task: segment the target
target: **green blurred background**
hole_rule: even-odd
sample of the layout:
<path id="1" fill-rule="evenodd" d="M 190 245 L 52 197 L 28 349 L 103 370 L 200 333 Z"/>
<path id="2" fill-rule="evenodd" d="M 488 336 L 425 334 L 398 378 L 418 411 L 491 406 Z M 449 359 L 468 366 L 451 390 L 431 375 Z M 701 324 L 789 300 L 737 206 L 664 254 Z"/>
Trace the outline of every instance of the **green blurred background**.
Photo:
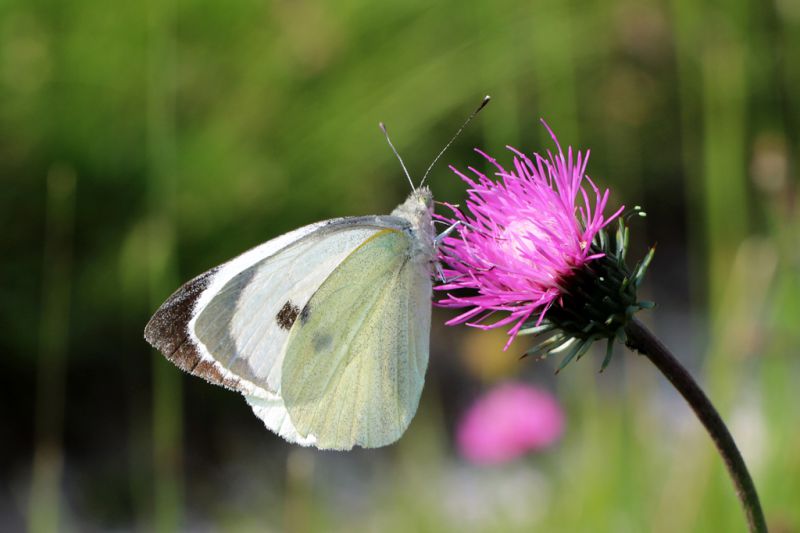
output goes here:
<path id="1" fill-rule="evenodd" d="M 399 531 L 744 531 L 743 516 L 719 458 L 691 413 L 650 365 L 622 349 L 602 376 L 597 353 L 553 377 L 554 362 L 516 361 L 529 339 L 502 353 L 503 335 L 442 327 L 449 313 L 435 312 L 430 369 L 419 413 L 400 443 L 383 450 L 325 453 L 289 446 L 263 428 L 239 396 L 185 375 L 149 349 L 141 335 L 149 315 L 183 281 L 269 238 L 306 223 L 337 216 L 389 212 L 410 190 L 376 123 L 384 120 L 413 174 L 420 173 L 485 93 L 494 100 L 458 140 L 429 178 L 438 200 L 461 201 L 464 186 L 445 166 L 484 165 L 471 149 L 477 145 L 502 158 L 506 143 L 530 151 L 552 148 L 537 119 L 544 116 L 564 144 L 593 149 L 588 173 L 613 191 L 612 204 L 643 205 L 650 216 L 634 223 L 633 257 L 657 241 L 659 248 L 643 292 L 660 305 L 643 316 L 699 378 L 729 423 L 753 474 L 773 531 L 800 531 L 800 326 L 800 217 L 798 213 L 797 163 L 800 104 L 800 6 L 797 0 L 731 1 L 670 0 L 437 2 L 145 0 L 141 2 L 6 0 L 0 3 L 0 252 L 0 348 L 3 357 L 0 454 L 0 530 Z M 495 382 L 512 377 L 552 389 L 567 410 L 567 432 L 555 448 L 501 467 L 477 468 L 457 458 L 451 432 L 468 401 Z"/>

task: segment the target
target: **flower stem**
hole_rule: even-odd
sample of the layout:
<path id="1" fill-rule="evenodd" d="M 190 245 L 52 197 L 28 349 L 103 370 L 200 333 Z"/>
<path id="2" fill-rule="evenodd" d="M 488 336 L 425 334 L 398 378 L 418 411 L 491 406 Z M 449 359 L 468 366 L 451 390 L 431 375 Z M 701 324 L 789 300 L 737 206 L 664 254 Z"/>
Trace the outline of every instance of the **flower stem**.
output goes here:
<path id="1" fill-rule="evenodd" d="M 738 496 L 744 509 L 748 523 L 750 532 L 767 533 L 767 528 L 765 519 L 754 484 L 735 442 L 721 417 L 708 398 L 689 373 L 668 349 L 640 322 L 634 318 L 626 324 L 627 346 L 647 357 L 664 375 L 685 399 L 705 427 L 716 446 L 731 476 Z"/>

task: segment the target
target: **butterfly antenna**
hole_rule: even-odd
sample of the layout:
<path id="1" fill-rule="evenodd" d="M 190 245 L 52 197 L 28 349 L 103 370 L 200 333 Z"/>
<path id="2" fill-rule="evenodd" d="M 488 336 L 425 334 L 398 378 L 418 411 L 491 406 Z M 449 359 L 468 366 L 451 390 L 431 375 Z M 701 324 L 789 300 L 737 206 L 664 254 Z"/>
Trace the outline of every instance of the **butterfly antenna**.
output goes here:
<path id="1" fill-rule="evenodd" d="M 413 181 L 401 157 L 391 141 L 387 130 L 384 123 L 380 121 L 379 126 L 384 134 L 387 141 L 391 149 L 397 158 L 411 186 L 413 192 L 417 190 L 414 186 Z"/>
<path id="2" fill-rule="evenodd" d="M 426 171 L 419 185 L 422 186 L 430 172 L 436 163 L 471 121 L 490 101 L 490 96 L 486 95 L 478 107 L 470 114 L 466 120 L 449 141 L 433 160 Z"/>

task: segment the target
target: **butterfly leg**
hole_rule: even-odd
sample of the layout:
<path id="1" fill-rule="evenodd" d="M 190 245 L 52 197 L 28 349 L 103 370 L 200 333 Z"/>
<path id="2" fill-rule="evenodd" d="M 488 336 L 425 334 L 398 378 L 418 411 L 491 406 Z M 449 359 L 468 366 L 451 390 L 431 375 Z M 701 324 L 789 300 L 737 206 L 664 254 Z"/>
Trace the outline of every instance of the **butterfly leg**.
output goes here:
<path id="1" fill-rule="evenodd" d="M 434 248 L 438 248 L 442 241 L 447 237 L 454 231 L 461 226 L 470 227 L 469 225 L 464 222 L 460 220 L 455 222 L 449 226 L 447 228 L 434 238 Z"/>
<path id="2" fill-rule="evenodd" d="M 462 226 L 471 227 L 470 225 L 462 221 L 456 221 L 434 238 L 433 244 L 435 251 L 439 247 L 443 240 L 458 228 Z M 436 260 L 434 264 L 438 277 L 443 284 L 456 278 L 448 280 L 445 275 L 441 265 L 440 261 Z"/>
<path id="3" fill-rule="evenodd" d="M 456 229 L 462 226 L 476 232 L 482 233 L 482 230 L 462 221 L 456 221 L 456 222 L 447 227 L 444 231 L 434 238 L 434 249 L 437 249 L 443 240 L 448 236 Z M 442 283 L 448 283 L 464 277 L 467 274 L 460 274 L 450 278 L 445 277 L 440 261 L 436 260 L 433 262 L 438 276 Z M 495 267 L 491 266 L 486 268 L 476 268 L 473 264 L 470 268 L 480 271 L 488 271 L 493 269 Z M 458 261 L 463 263 L 463 261 L 456 259 Z M 464 239 L 463 234 L 461 239 Z"/>
<path id="4" fill-rule="evenodd" d="M 446 278 L 440 262 L 438 260 L 434 262 L 434 266 L 436 270 L 437 274 L 439 278 L 442 283 L 447 283 L 448 280 Z"/>

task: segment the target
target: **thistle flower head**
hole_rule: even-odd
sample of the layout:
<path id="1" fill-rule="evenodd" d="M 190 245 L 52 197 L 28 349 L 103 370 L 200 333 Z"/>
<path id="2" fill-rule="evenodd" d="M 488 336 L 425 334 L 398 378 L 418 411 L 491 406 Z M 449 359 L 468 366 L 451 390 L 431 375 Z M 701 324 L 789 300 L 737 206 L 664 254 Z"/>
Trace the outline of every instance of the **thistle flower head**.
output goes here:
<path id="1" fill-rule="evenodd" d="M 602 337 L 613 338 L 637 304 L 635 288 L 644 272 L 632 275 L 623 261 L 628 240 L 621 207 L 609 216 L 604 215 L 609 196 L 608 189 L 601 191 L 585 173 L 589 154 L 562 150 L 556 138 L 548 128 L 558 151 L 545 157 L 535 153 L 530 158 L 512 147 L 513 167 L 507 170 L 495 159 L 476 149 L 495 169 L 497 181 L 469 166 L 472 177 L 451 167 L 469 186 L 465 212 L 452 205 L 452 217 L 439 216 L 440 220 L 457 225 L 458 233 L 444 238 L 438 250 L 444 281 L 437 289 L 446 293 L 438 302 L 441 307 L 467 308 L 464 312 L 447 322 L 449 326 L 462 323 L 485 329 L 510 326 L 507 348 L 518 334 L 556 332 L 545 352 L 565 349 L 579 340 L 576 355 L 580 356 L 594 340 Z M 610 243 L 605 228 L 615 219 L 619 220 L 618 243 Z M 506 315 L 495 321 L 497 312 Z"/>
<path id="2" fill-rule="evenodd" d="M 491 390 L 472 404 L 457 424 L 456 441 L 461 455 L 475 464 L 497 464 L 509 461 L 526 453 L 546 448 L 558 440 L 564 430 L 565 418 L 563 411 L 555 397 L 545 390 L 519 383 L 506 383 Z"/>

